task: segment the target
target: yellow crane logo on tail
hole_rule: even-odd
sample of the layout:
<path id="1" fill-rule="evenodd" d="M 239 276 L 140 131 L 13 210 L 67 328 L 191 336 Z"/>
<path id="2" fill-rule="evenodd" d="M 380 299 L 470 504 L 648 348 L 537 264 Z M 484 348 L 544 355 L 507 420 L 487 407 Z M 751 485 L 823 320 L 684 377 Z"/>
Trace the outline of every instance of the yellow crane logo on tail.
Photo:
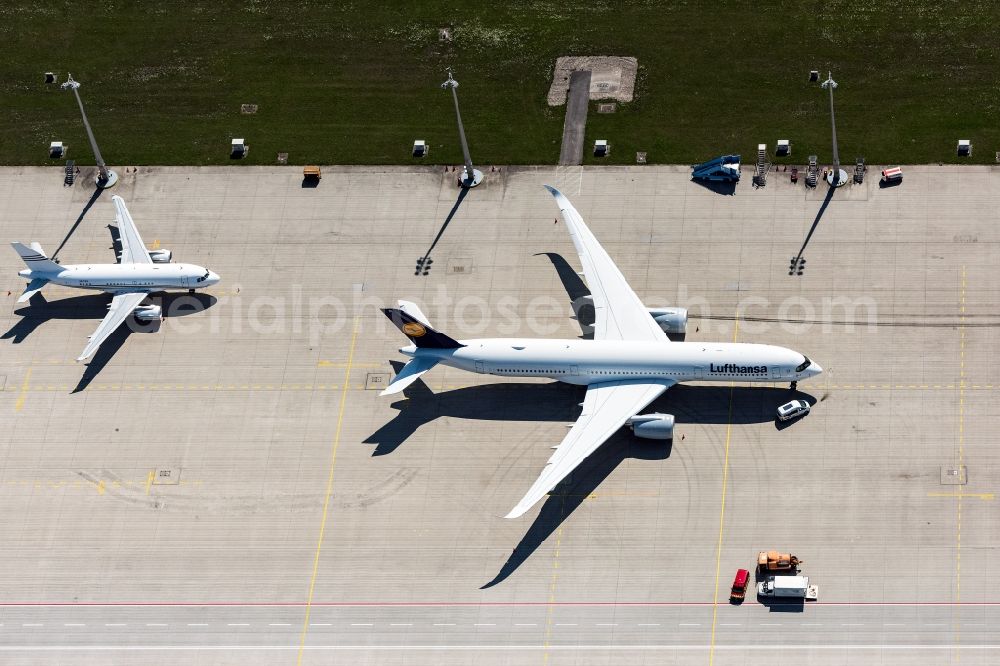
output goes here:
<path id="1" fill-rule="evenodd" d="M 419 337 L 424 336 L 427 332 L 424 326 L 415 322 L 411 322 L 403 325 L 402 329 L 405 334 L 412 337 Z"/>

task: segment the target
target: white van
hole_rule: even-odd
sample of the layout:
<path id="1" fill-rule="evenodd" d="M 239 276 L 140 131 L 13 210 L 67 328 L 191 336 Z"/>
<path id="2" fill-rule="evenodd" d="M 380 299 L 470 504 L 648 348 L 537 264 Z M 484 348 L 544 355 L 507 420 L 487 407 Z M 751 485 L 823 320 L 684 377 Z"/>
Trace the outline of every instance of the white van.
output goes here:
<path id="1" fill-rule="evenodd" d="M 883 184 L 891 184 L 902 183 L 903 175 L 900 167 L 891 167 L 881 171 Z"/>

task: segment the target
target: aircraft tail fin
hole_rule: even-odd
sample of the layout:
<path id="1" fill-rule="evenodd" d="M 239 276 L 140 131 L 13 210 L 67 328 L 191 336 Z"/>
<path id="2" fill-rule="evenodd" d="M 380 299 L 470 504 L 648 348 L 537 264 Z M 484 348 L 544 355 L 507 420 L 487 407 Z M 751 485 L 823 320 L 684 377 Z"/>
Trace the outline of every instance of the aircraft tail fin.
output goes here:
<path id="1" fill-rule="evenodd" d="M 399 301 L 399 308 L 386 308 L 381 311 L 409 338 L 411 342 L 419 348 L 450 349 L 457 349 L 465 346 L 450 337 L 432 328 L 423 314 L 414 304 L 406 301 Z"/>
<path id="2" fill-rule="evenodd" d="M 31 271 L 48 272 L 56 272 L 61 270 L 60 266 L 45 255 L 41 247 L 38 243 L 32 243 L 30 247 L 18 242 L 12 242 L 12 246 L 27 266 Z"/>

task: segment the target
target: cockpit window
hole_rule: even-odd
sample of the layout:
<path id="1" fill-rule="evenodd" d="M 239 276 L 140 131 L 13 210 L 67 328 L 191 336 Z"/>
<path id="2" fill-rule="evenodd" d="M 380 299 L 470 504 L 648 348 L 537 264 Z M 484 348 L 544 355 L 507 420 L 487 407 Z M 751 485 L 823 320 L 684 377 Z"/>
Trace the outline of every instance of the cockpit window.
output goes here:
<path id="1" fill-rule="evenodd" d="M 804 362 L 799 365 L 795 368 L 795 372 L 801 372 L 810 366 L 811 362 L 809 358 L 804 356 Z"/>

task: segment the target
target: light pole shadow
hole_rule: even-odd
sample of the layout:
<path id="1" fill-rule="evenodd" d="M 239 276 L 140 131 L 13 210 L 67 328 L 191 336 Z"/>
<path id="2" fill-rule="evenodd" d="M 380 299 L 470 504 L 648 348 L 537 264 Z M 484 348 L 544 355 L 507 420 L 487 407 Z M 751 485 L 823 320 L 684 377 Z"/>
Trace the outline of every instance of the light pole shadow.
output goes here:
<path id="1" fill-rule="evenodd" d="M 460 191 L 455 203 L 449 212 L 442 226 L 428 249 L 422 257 L 418 258 L 414 276 L 427 275 L 430 269 L 429 264 L 433 262 L 430 257 L 431 253 L 454 217 L 470 189 L 462 187 Z"/>

